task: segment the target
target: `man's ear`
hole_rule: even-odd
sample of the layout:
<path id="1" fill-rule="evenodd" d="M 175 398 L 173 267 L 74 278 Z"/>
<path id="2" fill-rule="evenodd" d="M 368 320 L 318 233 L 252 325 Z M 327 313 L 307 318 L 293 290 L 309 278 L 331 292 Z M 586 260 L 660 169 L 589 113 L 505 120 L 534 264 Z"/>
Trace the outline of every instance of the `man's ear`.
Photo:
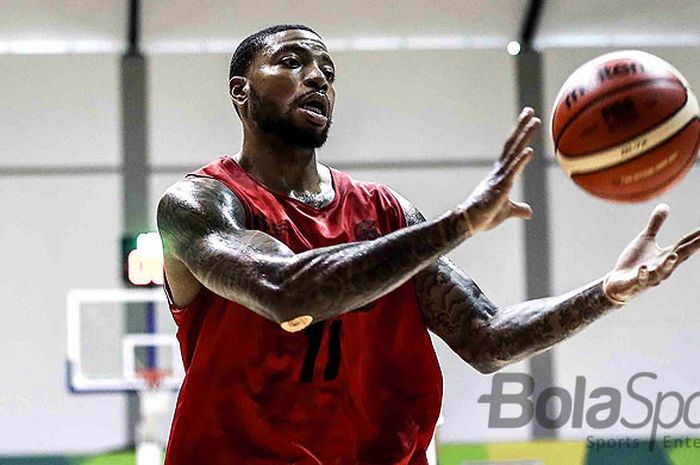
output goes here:
<path id="1" fill-rule="evenodd" d="M 244 105 L 248 98 L 249 94 L 249 82 L 247 78 L 240 76 L 235 76 L 229 80 L 230 95 L 233 102 L 237 105 Z"/>

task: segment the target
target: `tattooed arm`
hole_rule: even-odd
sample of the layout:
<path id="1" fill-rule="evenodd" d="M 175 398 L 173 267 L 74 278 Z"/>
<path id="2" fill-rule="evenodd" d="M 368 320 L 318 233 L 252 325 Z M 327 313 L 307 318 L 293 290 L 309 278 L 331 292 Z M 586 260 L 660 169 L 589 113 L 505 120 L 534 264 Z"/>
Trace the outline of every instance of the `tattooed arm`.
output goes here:
<path id="1" fill-rule="evenodd" d="M 498 309 L 465 273 L 445 258 L 441 258 L 417 274 L 415 280 L 417 298 L 427 326 L 440 337 L 462 358 L 482 373 L 490 373 L 547 349 L 584 328 L 597 319 L 623 304 L 642 291 L 658 284 L 669 276 L 677 264 L 686 259 L 700 247 L 700 230 L 686 236 L 672 247 L 661 249 L 655 244 L 655 237 L 667 214 L 667 207 L 659 206 L 654 211 L 647 225 L 622 253 L 612 272 L 605 279 L 601 278 L 584 287 L 560 296 L 533 300 Z M 425 220 L 421 213 L 406 200 L 394 193 L 402 205 L 408 224 L 419 224 Z"/>
<path id="2" fill-rule="evenodd" d="M 494 169 L 463 203 L 435 220 L 408 227 L 374 240 L 326 247 L 295 254 L 284 244 L 272 237 L 259 231 L 245 229 L 244 209 L 235 194 L 218 181 L 206 178 L 186 178 L 168 189 L 158 205 L 158 226 L 164 246 L 166 273 L 170 282 L 175 278 L 191 284 L 189 294 L 192 298 L 201 285 L 226 298 L 238 302 L 290 331 L 298 331 L 314 321 L 330 318 L 367 304 L 396 288 L 426 266 L 476 232 L 494 227 L 509 217 L 529 217 L 531 212 L 528 206 L 510 201 L 509 196 L 514 180 L 531 158 L 533 150 L 527 146 L 540 123 L 531 109 L 525 109 L 522 114 Z"/>
<path id="3" fill-rule="evenodd" d="M 373 301 L 402 284 L 420 269 L 470 236 L 464 207 L 447 213 L 437 220 L 401 230 L 375 240 L 326 247 L 295 254 L 285 244 L 260 231 L 245 229 L 245 213 L 237 196 L 216 179 L 188 177 L 169 188 L 158 204 L 158 226 L 163 242 L 169 280 L 172 261 L 182 262 L 199 283 L 225 298 L 236 301 L 265 317 L 280 324 L 302 316 L 310 316 L 312 321 L 333 317 Z"/>

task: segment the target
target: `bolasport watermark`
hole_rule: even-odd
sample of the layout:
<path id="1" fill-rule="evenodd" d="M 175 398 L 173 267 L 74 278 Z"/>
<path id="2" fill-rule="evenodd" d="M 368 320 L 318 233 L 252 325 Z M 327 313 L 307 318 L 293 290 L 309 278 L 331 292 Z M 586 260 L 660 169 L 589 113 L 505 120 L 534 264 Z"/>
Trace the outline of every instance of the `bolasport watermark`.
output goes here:
<path id="1" fill-rule="evenodd" d="M 587 428 L 602 431 L 619 425 L 630 430 L 649 429 L 648 446 L 651 451 L 658 444 L 664 448 L 673 447 L 700 448 L 700 439 L 684 438 L 675 438 L 668 434 L 668 430 L 684 426 L 693 430 L 700 430 L 700 391 L 686 394 L 675 391 L 654 391 L 654 383 L 660 378 L 654 372 L 641 372 L 630 376 L 624 390 L 609 386 L 590 387 L 585 376 L 577 376 L 573 392 L 562 387 L 552 386 L 537 392 L 535 381 L 530 375 L 521 373 L 498 373 L 492 377 L 491 393 L 480 396 L 478 402 L 489 406 L 488 427 L 498 429 L 521 428 L 535 421 L 541 428 L 552 429 L 567 427 L 575 429 Z M 637 438 L 609 439 L 587 436 L 588 447 L 596 449 L 616 447 L 637 448 L 648 442 Z"/>

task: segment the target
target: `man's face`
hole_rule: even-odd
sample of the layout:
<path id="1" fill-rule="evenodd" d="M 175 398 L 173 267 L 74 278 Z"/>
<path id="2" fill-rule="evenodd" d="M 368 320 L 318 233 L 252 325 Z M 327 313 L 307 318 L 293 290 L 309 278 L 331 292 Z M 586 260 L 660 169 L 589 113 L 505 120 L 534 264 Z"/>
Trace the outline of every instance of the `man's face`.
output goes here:
<path id="1" fill-rule="evenodd" d="M 264 132 L 276 135 L 289 144 L 305 148 L 319 148 L 325 143 L 331 123 L 335 96 L 334 81 L 336 69 L 325 45 L 316 34 L 303 30 L 290 30 L 281 32 L 269 37 L 266 44 L 251 65 L 249 76 L 250 85 L 249 114 Z"/>

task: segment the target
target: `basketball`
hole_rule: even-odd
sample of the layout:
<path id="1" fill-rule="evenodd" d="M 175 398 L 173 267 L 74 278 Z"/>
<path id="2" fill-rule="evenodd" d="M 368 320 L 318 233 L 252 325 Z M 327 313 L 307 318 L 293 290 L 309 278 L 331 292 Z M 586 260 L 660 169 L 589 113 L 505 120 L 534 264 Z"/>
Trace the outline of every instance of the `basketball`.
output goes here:
<path id="1" fill-rule="evenodd" d="M 556 97 L 551 122 L 551 128 L 556 156 L 561 166 L 578 185 L 596 197 L 619 202 L 640 202 L 656 197 L 678 183 L 690 170 L 697 155 L 700 136 L 700 125 L 698 103 L 687 82 L 673 66 L 656 56 L 640 51 L 621 51 L 603 55 L 584 64 L 567 79 Z"/>

